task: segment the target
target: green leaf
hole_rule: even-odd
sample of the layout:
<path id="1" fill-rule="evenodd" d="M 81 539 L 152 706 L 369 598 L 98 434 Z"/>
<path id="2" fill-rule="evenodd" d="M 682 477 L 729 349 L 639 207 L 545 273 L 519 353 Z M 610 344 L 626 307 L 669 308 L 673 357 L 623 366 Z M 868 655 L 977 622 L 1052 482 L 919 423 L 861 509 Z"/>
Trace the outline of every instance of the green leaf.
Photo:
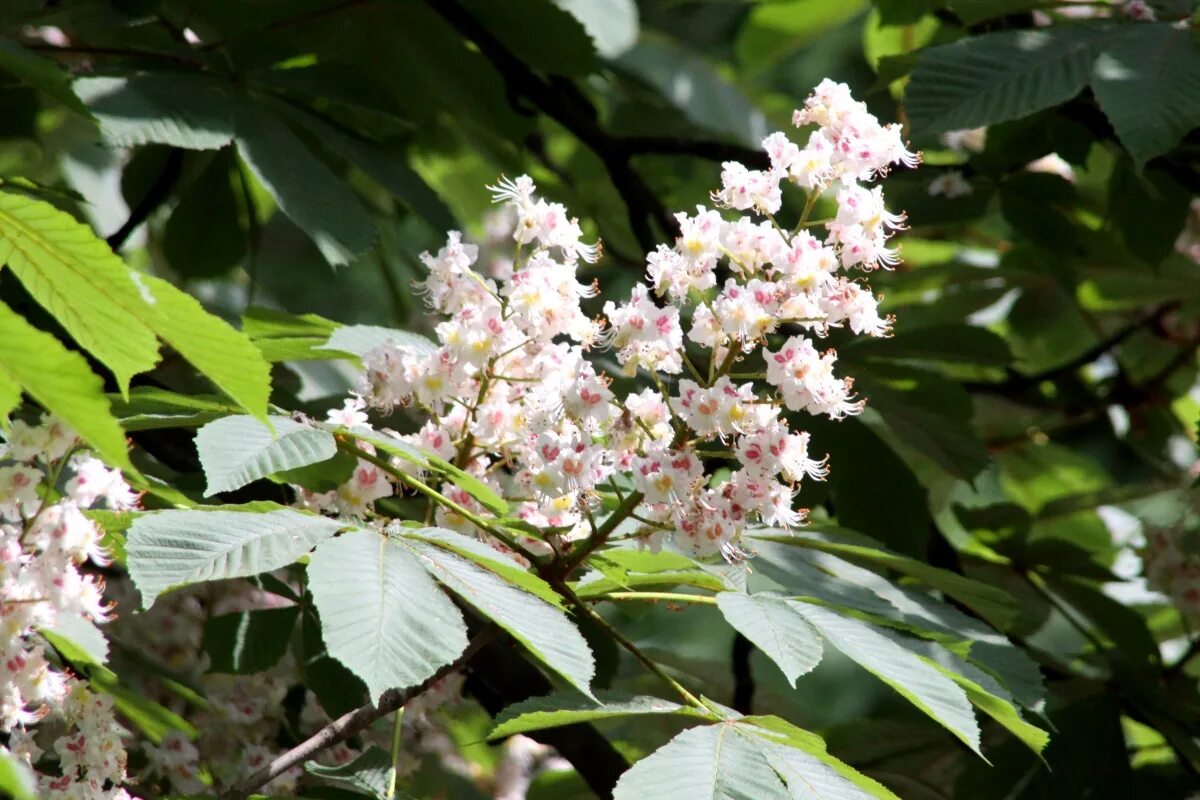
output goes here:
<path id="1" fill-rule="evenodd" d="M 501 576 L 482 567 L 472 561 L 434 545 L 409 539 L 400 539 L 404 546 L 420 557 L 422 566 L 440 582 L 482 614 L 498 624 L 526 647 L 541 661 L 586 695 L 591 696 L 590 683 L 594 673 L 594 660 L 586 641 L 578 629 L 559 608 L 522 589 L 515 587 Z"/>
<path id="2" fill-rule="evenodd" d="M 465 491 L 487 509 L 498 516 L 507 515 L 511 510 L 508 504 L 501 496 L 479 479 L 451 463 L 435 455 L 427 453 L 425 455 L 430 469 L 440 474 L 457 487 Z"/>
<path id="3" fill-rule="evenodd" d="M 124 393 L 132 376 L 150 369 L 158 362 L 158 335 L 251 414 L 265 416 L 269 385 L 268 366 L 250 340 L 216 317 L 207 313 L 195 299 L 163 280 L 131 271 L 91 229 L 50 205 L 22 195 L 0 193 L 0 256 L 40 305 L 47 309 L 75 340 L 112 371 Z"/>
<path id="4" fill-rule="evenodd" d="M 1125 25 L 1106 42 L 1095 64 L 1091 85 L 1097 101 L 1114 128 L 1121 142 L 1140 166 L 1150 159 L 1171 149 L 1190 131 L 1200 126 L 1200 47 L 1191 28 L 1168 22 Z"/>
<path id="5" fill-rule="evenodd" d="M 647 715 L 674 715 L 704 718 L 704 714 L 692 708 L 650 696 L 639 696 L 613 692 L 596 692 L 597 702 L 574 693 L 558 692 L 546 696 L 532 698 L 507 707 L 496 717 L 495 725 L 488 736 L 489 742 L 516 734 L 598 720 Z"/>
<path id="6" fill-rule="evenodd" d="M 440 232 L 457 228 L 457 223 L 452 213 L 434 190 L 407 163 L 407 155 L 404 151 L 355 137 L 312 113 L 282 103 L 279 107 L 301 126 L 308 129 L 321 144 L 360 170 L 372 180 L 401 200 L 424 219 L 435 230 Z"/>
<path id="7" fill-rule="evenodd" d="M 319 348 L 351 354 L 361 359 L 385 344 L 391 344 L 398 347 L 409 348 L 420 354 L 432 353 L 438 348 L 433 342 L 418 334 L 406 331 L 371 325 L 348 325 L 340 327 L 331 334 L 323 348 Z"/>
<path id="8" fill-rule="evenodd" d="M 561 608 L 564 600 L 548 583 L 505 554 L 479 540 L 443 528 L 395 528 L 392 533 L 403 538 L 427 543 L 457 554 L 498 575 L 513 585 Z"/>
<path id="9" fill-rule="evenodd" d="M 870 624 L 842 616 L 822 608 L 791 600 L 793 607 L 817 629 L 827 642 L 893 688 L 915 705 L 946 728 L 980 755 L 980 731 L 965 691 L 936 668 L 918 656 L 898 645 Z"/>
<path id="10" fill-rule="evenodd" d="M 1067 25 L 1038 30 L 1000 31 L 927 49 L 921 53 L 904 95 L 915 138 L 928 138 L 945 131 L 979 127 L 1018 118 L 1065 101 L 1079 93 L 1087 83 L 1096 57 L 1096 45 L 1111 32 L 1107 26 Z"/>
<path id="11" fill-rule="evenodd" d="M 293 315 L 288 313 L 260 307 L 248 309 L 242 318 L 243 330 L 261 352 L 266 360 L 272 363 L 289 360 L 324 360 L 338 358 L 337 354 L 331 351 L 317 349 L 324 347 L 333 331 L 337 329 L 337 324 L 315 314 Z"/>
<path id="12" fill-rule="evenodd" d="M 776 716 L 743 717 L 737 724 L 738 731 L 747 737 L 765 756 L 772 767 L 786 782 L 794 800 L 900 800 L 897 796 L 881 784 L 829 754 L 824 741 L 818 736 L 795 726 Z"/>
<path id="13" fill-rule="evenodd" d="M 637 42 L 639 30 L 638 10 L 635 0 L 554 0 L 555 4 L 578 19 L 594 43 L 598 54 L 611 60 L 624 53 Z"/>
<path id="14" fill-rule="evenodd" d="M 108 395 L 112 411 L 126 431 L 133 431 L 177 427 L 196 427 L 228 415 L 237 413 L 238 408 L 216 396 L 186 395 L 159 388 L 138 386 L 131 389 L 126 399 L 115 393 Z"/>
<path id="15" fill-rule="evenodd" d="M 375 229 L 369 213 L 355 192 L 300 140 L 287 124 L 259 104 L 248 99 L 235 104 L 236 138 L 239 154 L 282 209 L 313 241 L 326 259 L 335 266 L 349 264 L 356 255 L 370 247 L 375 238 Z"/>
<path id="16" fill-rule="evenodd" d="M 109 651 L 109 644 L 102 631 L 91 621 L 80 614 L 59 616 L 53 628 L 44 628 L 39 631 L 58 650 L 71 661 L 77 663 L 99 665 L 106 663 Z"/>
<path id="17" fill-rule="evenodd" d="M 22 390 L 21 386 L 13 376 L 3 369 L 0 369 L 0 427 L 7 428 L 8 417 L 21 401 Z"/>
<path id="18" fill-rule="evenodd" d="M 92 230 L 50 204 L 22 195 L 0 192 L 0 258 L 31 294 L 78 343 L 112 371 L 122 392 L 126 391 L 131 377 L 154 367 L 158 360 L 158 345 L 152 330 L 131 310 L 146 307 L 131 271 Z"/>
<path id="19" fill-rule="evenodd" d="M 98 121 L 107 141 L 125 147 L 155 143 L 190 149 L 217 149 L 229 144 L 233 137 L 233 124 L 230 110 L 231 86 L 216 79 L 195 73 L 162 72 L 112 77 L 84 77 L 75 81 L 74 89 Z"/>
<path id="20" fill-rule="evenodd" d="M 620 778 L 613 792 L 613 800 L 786 800 L 795 796 L 790 793 L 763 753 L 757 748 L 730 723 L 688 729 L 679 734 L 664 746 L 638 762 Z"/>
<path id="21" fill-rule="evenodd" d="M 334 785 L 346 786 L 357 794 L 363 794 L 381 800 L 391 800 L 389 793 L 393 768 L 391 754 L 373 744 L 350 762 L 336 766 L 323 766 L 311 761 L 305 763 L 304 768 L 306 772 Z"/>
<path id="22" fill-rule="evenodd" d="M 791 534 L 780 530 L 774 535 L 767 531 L 754 534 L 783 544 L 810 548 L 843 557 L 851 561 L 877 569 L 890 569 L 917 579 L 959 601 L 999 627 L 1003 627 L 1020 613 L 1016 599 L 1002 589 L 925 563 L 893 552 L 867 537 L 842 535 L 813 528 L 799 531 Z"/>
<path id="23" fill-rule="evenodd" d="M 146 300 L 152 309 L 145 319 L 154 332 L 215 385 L 245 410 L 257 418 L 265 419 L 270 391 L 270 370 L 260 352 L 246 336 L 218 317 L 207 312 L 195 298 L 163 280 L 149 276 L 139 276 Z"/>
<path id="24" fill-rule="evenodd" d="M 839 354 L 848 360 L 853 357 L 862 357 L 886 359 L 907 359 L 940 363 L 961 363 L 991 366 L 1007 366 L 1013 359 L 1006 340 L 986 328 L 963 325 L 934 325 L 896 332 L 892 337 L 884 339 L 861 338 L 839 349 Z"/>
<path id="25" fill-rule="evenodd" d="M 467 0 L 463 4 L 475 18 L 509 49 L 534 69 L 544 72 L 570 76 L 582 76 L 594 71 L 597 65 L 593 43 L 580 20 L 549 0 L 526 0 L 518 4 L 498 4 L 485 0 Z"/>
<path id="26" fill-rule="evenodd" d="M 966 691 L 969 701 L 1009 731 L 1034 752 L 1040 755 L 1050 741 L 1050 735 L 1044 730 L 1025 721 L 1011 702 L 984 690 L 979 684 L 962 675 L 946 670 L 947 675 Z"/>
<path id="27" fill-rule="evenodd" d="M 763 69 L 783 60 L 786 56 L 813 42 L 854 17 L 867 7 L 865 0 L 850 0 L 838 3 L 830 3 L 823 0 L 777 0 L 773 2 L 755 4 L 741 27 L 734 44 L 738 62 L 753 70 Z"/>
<path id="28" fill-rule="evenodd" d="M 790 684 L 795 685 L 798 678 L 816 667 L 822 656 L 821 640 L 814 628 L 807 621 L 785 602 L 785 597 L 764 593 L 751 595 L 734 592 L 722 592 L 716 596 L 717 604 L 727 622 L 767 655 L 782 671 Z"/>
<path id="29" fill-rule="evenodd" d="M 0 370 L 0 390 L 6 405 L 14 405 L 12 387 L 19 386 L 44 408 L 60 417 L 108 462 L 131 472 L 133 468 L 128 456 L 124 434 L 110 411 L 100 378 L 91 372 L 83 355 L 68 350 L 54 337 L 33 327 L 5 305 L 0 305 Z"/>
<path id="30" fill-rule="evenodd" d="M 336 443 L 331 433 L 285 417 L 269 416 L 270 427 L 250 416 L 229 416 L 207 424 L 196 433 L 196 445 L 207 482 L 205 497 L 221 492 L 234 490 L 272 474 L 320 463 L 334 457 L 337 452 Z"/>
<path id="31" fill-rule="evenodd" d="M 288 565 L 345 526 L 337 521 L 276 506 L 275 510 L 175 510 L 143 514 L 130 527 L 126 545 L 129 573 L 143 597 L 143 606 L 148 608 L 157 596 L 168 589 L 192 583 L 238 577 L 247 577 Z"/>
<path id="32" fill-rule="evenodd" d="M 620 58 L 616 65 L 652 86 L 691 122 L 716 133 L 731 137 L 750 147 L 758 147 L 767 132 L 763 115 L 739 89 L 724 79 L 705 58 L 673 44 L 658 41 L 640 43 Z"/>
<path id="33" fill-rule="evenodd" d="M 322 636 L 330 653 L 366 683 L 373 701 L 390 689 L 416 686 L 459 656 L 467 646 L 467 632 L 461 613 L 429 577 L 410 547 L 391 537 L 366 530 L 356 530 L 325 542 L 315 550 L 308 566 L 309 586 L 321 619 Z"/>
<path id="34" fill-rule="evenodd" d="M 1166 169 L 1145 168 L 1140 176 L 1136 173 L 1129 159 L 1120 159 L 1113 167 L 1109 184 L 1109 215 L 1116 228 L 1121 232 L 1126 248 L 1148 264 L 1157 264 L 1170 256 L 1187 218 L 1192 194 Z M 1168 295 L 1185 293 L 1194 295 L 1196 288 L 1194 283 L 1169 276 L 1150 276 L 1143 270 L 1136 270 L 1137 279 L 1164 278 L 1160 291 Z"/>
<path id="35" fill-rule="evenodd" d="M 241 263 L 248 249 L 247 235 L 242 228 L 239 201 L 234 189 L 233 172 L 235 165 L 232 150 L 221 149 L 181 195 L 164 228 L 162 243 L 163 252 L 172 269 L 185 278 L 210 278 L 222 276 Z"/>
<path id="36" fill-rule="evenodd" d="M 286 652 L 300 611 L 298 606 L 245 611 L 210 617 L 204 626 L 203 648 L 210 658 L 209 673 L 251 674 L 265 671 L 279 662 Z"/>
<path id="37" fill-rule="evenodd" d="M 0 793 L 15 800 L 37 800 L 35 793 L 37 789 L 37 785 L 34 773 L 26 763 L 11 752 L 5 750 L 0 752 Z"/>
<path id="38" fill-rule="evenodd" d="M 72 89 L 68 73 L 55 62 L 40 56 L 7 37 L 0 37 L 0 67 L 32 86 L 45 92 L 75 111 L 88 116 L 88 110 L 80 99 Z"/>
<path id="39" fill-rule="evenodd" d="M 97 665 L 86 669 L 91 688 L 95 691 L 111 695 L 117 711 L 154 744 L 160 744 L 167 733 L 177 730 L 193 741 L 200 733 L 189 721 L 146 696 L 144 690 L 132 688 L 121 681 L 117 674 L 105 667 Z"/>

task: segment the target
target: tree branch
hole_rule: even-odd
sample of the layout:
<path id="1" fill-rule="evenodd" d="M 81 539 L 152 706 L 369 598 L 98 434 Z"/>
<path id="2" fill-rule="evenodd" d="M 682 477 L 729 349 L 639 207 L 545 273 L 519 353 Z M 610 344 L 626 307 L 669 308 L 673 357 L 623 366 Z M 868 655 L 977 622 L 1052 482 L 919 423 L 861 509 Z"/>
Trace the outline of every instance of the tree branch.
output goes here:
<path id="1" fill-rule="evenodd" d="M 167 154 L 162 171 L 147 192 L 131 211 L 129 216 L 117 231 L 107 237 L 106 241 L 114 251 L 118 251 L 133 232 L 158 208 L 169 198 L 172 189 L 182 174 L 184 151 L 178 148 L 172 148 Z"/>
<path id="2" fill-rule="evenodd" d="M 403 690 L 393 689 L 383 694 L 377 706 L 368 704 L 347 713 L 331 722 L 305 741 L 280 755 L 268 764 L 221 795 L 221 800 L 241 800 L 293 767 L 323 750 L 345 741 L 383 717 L 399 709 L 442 679 L 461 668 L 490 642 L 496 634 L 495 627 L 488 627 L 474 636 L 463 653 L 456 661 L 441 668 L 431 677 L 416 687 Z"/>
<path id="3" fill-rule="evenodd" d="M 654 221 L 664 234 L 674 237 L 677 225 L 642 178 L 630 165 L 631 154 L 621 140 L 606 132 L 599 124 L 597 111 L 590 101 L 573 83 L 561 78 L 544 79 L 517 57 L 495 36 L 455 0 L 427 0 L 428 5 L 465 39 L 475 45 L 505 79 L 511 95 L 523 98 L 569 131 L 593 152 L 603 163 L 613 184 L 626 204 L 631 228 L 642 249 L 649 253 L 659 242 L 650 225 Z"/>

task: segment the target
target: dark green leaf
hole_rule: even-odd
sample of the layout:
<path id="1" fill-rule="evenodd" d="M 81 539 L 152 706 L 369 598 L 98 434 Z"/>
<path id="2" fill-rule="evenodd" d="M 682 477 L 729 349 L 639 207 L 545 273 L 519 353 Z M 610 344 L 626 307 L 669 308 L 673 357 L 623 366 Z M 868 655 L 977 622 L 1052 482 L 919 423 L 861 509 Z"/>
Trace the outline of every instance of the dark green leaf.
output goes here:
<path id="1" fill-rule="evenodd" d="M 281 608 L 245 611 L 211 617 L 205 623 L 203 646 L 210 659 L 209 673 L 251 674 L 264 671 L 276 665 L 286 652 L 300 609 L 296 605 Z"/>

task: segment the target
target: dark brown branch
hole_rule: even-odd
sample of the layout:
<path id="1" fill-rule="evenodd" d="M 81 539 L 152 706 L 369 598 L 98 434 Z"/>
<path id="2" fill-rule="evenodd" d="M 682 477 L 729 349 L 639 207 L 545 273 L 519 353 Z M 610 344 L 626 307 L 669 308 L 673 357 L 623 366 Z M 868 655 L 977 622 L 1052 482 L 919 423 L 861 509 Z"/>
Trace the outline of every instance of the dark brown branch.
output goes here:
<path id="1" fill-rule="evenodd" d="M 536 73 L 455 0 L 427 0 L 429 6 L 465 39 L 475 45 L 504 78 L 512 97 L 524 99 L 570 132 L 593 152 L 603 163 L 613 184 L 626 204 L 631 228 L 642 249 L 649 253 L 659 241 L 649 223 L 655 222 L 664 234 L 673 238 L 677 230 L 676 224 L 643 179 L 630 165 L 631 154 L 619 139 L 606 132 L 599 124 L 597 111 L 591 102 L 573 83 L 558 77 L 546 79 Z"/>
<path id="2" fill-rule="evenodd" d="M 328 724 L 304 742 L 287 751 L 221 795 L 221 800 L 241 800 L 280 775 L 323 750 L 345 741 L 383 717 L 400 709 L 408 702 L 428 689 L 434 684 L 461 668 L 494 638 L 497 629 L 489 627 L 474 636 L 461 656 L 454 662 L 442 668 L 420 685 L 406 690 L 394 689 L 384 693 L 377 705 L 368 704 L 347 713 Z"/>
<path id="3" fill-rule="evenodd" d="M 1124 342 L 1142 329 L 1159 324 L 1165 315 L 1179 306 L 1177 301 L 1161 305 L 1138 316 L 1132 321 L 1098 342 L 1075 358 L 1061 365 L 1034 374 L 1025 374 L 1009 369 L 1006 379 L 1000 382 L 987 382 L 967 381 L 962 384 L 967 390 L 1002 395 L 1011 395 L 1036 386 L 1043 382 L 1064 377 L 1093 362 Z"/>
<path id="4" fill-rule="evenodd" d="M 133 232 L 158 208 L 169 198 L 172 189 L 182 174 L 184 151 L 173 147 L 168 153 L 162 171 L 147 192 L 131 211 L 130 215 L 117 231 L 107 237 L 107 242 L 114 251 L 118 251 Z"/>

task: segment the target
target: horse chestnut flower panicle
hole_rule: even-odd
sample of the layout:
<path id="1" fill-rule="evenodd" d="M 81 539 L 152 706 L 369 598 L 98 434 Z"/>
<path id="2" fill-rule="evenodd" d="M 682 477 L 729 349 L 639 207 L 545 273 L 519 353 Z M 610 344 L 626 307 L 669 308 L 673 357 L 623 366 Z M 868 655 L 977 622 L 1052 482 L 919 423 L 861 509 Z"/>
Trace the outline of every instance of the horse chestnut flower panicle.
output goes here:
<path id="1" fill-rule="evenodd" d="M 792 503 L 801 481 L 827 477 L 826 458 L 811 453 L 808 433 L 793 430 L 785 410 L 839 419 L 862 412 L 864 401 L 853 396 L 851 379 L 836 375 L 836 353 L 815 343 L 837 326 L 865 336 L 888 336 L 892 318 L 879 314 L 877 298 L 854 272 L 892 267 L 900 255 L 890 242 L 906 218 L 887 209 L 881 187 L 869 185 L 898 164 L 914 167 L 920 158 L 905 147 L 898 126 L 880 124 L 844 85 L 824 80 L 794 115 L 794 123 L 810 129 L 802 145 L 780 131 L 765 138 L 766 169 L 725 162 L 710 206 L 676 214 L 680 235 L 647 255 L 646 284 L 602 305 L 604 318 L 591 318 L 580 306 L 598 293 L 595 285 L 579 277 L 601 254 L 562 205 L 543 199 L 529 176 L 501 180 L 490 190 L 504 212 L 488 218 L 488 247 L 503 243 L 510 256 L 487 256 L 454 231 L 439 252 L 421 256 L 430 273 L 420 287 L 438 320 L 432 345 L 386 344 L 367 356 L 358 394 L 368 406 L 416 405 L 429 416 L 419 432 L 402 438 L 455 463 L 514 504 L 514 515 L 567 541 L 590 535 L 601 493 L 636 495 L 634 535 L 657 547 L 667 539 L 690 555 L 741 558 L 741 534 L 752 525 L 798 526 L 806 515 Z M 372 501 L 395 488 L 381 478 L 374 491 L 340 512 L 369 516 Z M 447 484 L 439 492 L 470 512 L 484 512 L 469 493 Z M 470 520 L 451 508 L 438 508 L 438 519 L 470 531 Z M 365 425 L 358 399 L 331 417 Z M 614 362 L 638 387 L 613 383 L 603 366 Z M 808 219 L 820 198 L 837 208 L 826 220 Z M 549 553 L 547 541 L 531 538 L 520 543 L 533 553 Z M 780 221 L 792 192 L 800 219 Z M 756 364 L 761 359 L 766 371 L 744 373 L 738 363 Z"/>

